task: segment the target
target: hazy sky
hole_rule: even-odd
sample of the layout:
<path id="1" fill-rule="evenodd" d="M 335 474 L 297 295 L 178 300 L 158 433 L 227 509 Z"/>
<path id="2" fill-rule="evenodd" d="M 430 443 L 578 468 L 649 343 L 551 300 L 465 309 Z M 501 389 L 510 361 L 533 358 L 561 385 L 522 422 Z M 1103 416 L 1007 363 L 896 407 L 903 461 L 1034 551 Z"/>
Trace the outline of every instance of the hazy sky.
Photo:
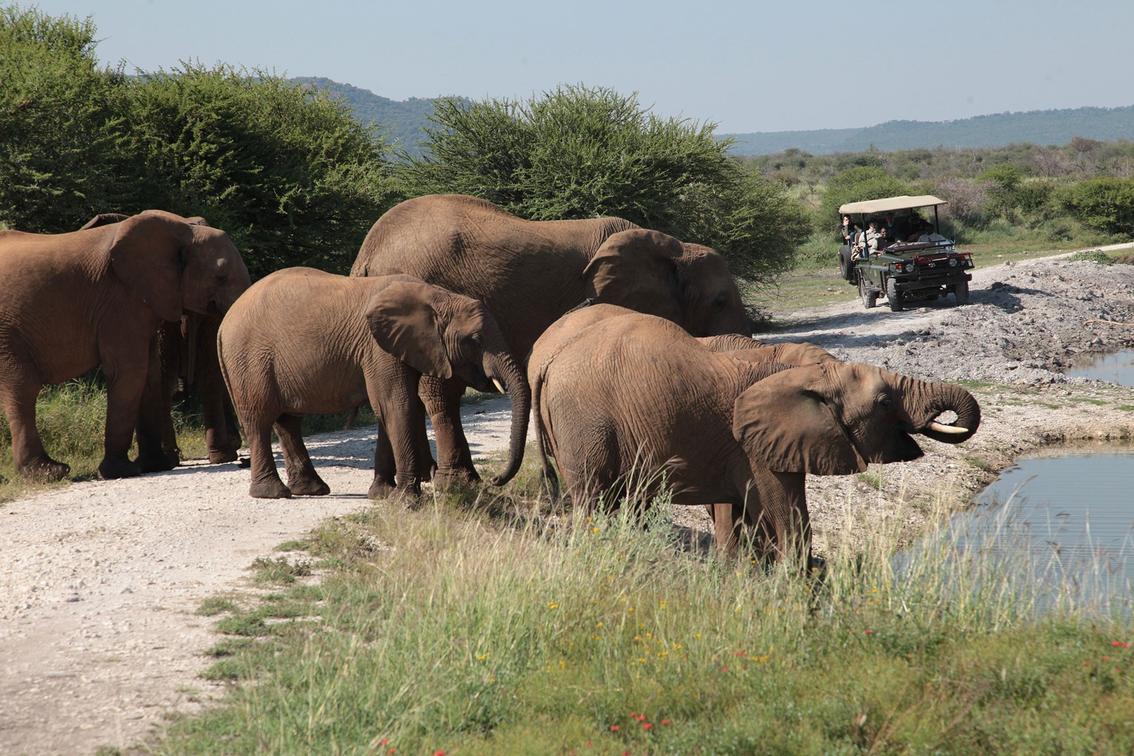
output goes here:
<path id="1" fill-rule="evenodd" d="M 208 65 L 220 61 L 292 75 L 321 75 L 397 99 L 453 94 L 471 97 L 525 97 L 567 82 L 609 86 L 623 92 L 636 91 L 657 113 L 717 121 L 723 131 L 758 131 L 863 126 L 893 119 L 942 120 L 996 112 L 1097 105 L 1134 105 L 1134 69 L 1130 51 L 1134 28 L 1134 0 L 971 0 L 815 2 L 603 1 L 484 0 L 371 2 L 271 0 L 39 0 L 44 11 L 94 17 L 102 41 L 97 50 L 104 61 L 152 71 L 192 58 Z"/>

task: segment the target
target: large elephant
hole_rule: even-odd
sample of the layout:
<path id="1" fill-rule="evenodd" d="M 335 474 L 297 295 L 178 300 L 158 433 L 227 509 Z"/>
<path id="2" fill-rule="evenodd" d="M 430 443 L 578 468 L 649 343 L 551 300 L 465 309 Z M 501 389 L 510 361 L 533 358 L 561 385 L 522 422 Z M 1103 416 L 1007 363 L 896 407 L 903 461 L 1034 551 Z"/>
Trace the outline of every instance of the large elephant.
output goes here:
<path id="1" fill-rule="evenodd" d="M 181 457 L 172 420 L 172 404 L 178 385 L 183 386 L 187 395 L 195 395 L 200 400 L 208 459 L 212 464 L 236 460 L 240 443 L 239 432 L 234 423 L 234 412 L 221 376 L 216 346 L 216 338 L 221 319 L 221 315 L 186 312 L 179 322 L 164 322 L 151 343 L 151 362 L 141 403 L 137 427 L 138 462 L 143 472 L 171 469 L 179 464 Z M 124 222 L 130 215 L 118 213 L 102 213 L 90 219 L 80 230 Z M 184 219 L 191 224 L 208 226 L 205 218 L 195 216 Z"/>
<path id="2" fill-rule="evenodd" d="M 614 303 L 671 319 L 698 336 L 752 331 L 739 292 L 724 257 L 704 246 L 683 243 L 662 233 L 646 230 L 620 218 L 543 221 L 525 221 L 485 201 L 464 195 L 434 195 L 412 199 L 395 206 L 374 224 L 364 241 L 351 271 L 352 277 L 404 273 L 483 302 L 496 319 L 513 354 L 524 360 L 541 333 L 564 313 L 587 300 Z M 436 434 L 438 453 L 437 483 L 456 478 L 477 479 L 460 421 L 460 399 L 465 387 L 461 381 L 424 378 L 421 391 Z"/>
<path id="3" fill-rule="evenodd" d="M 421 480 L 428 472 L 428 447 L 423 409 L 417 393 L 421 375 L 456 378 L 485 392 L 497 388 L 513 400 L 510 457 L 495 482 L 502 485 L 516 473 L 523 457 L 531 398 L 524 375 L 492 316 L 481 303 L 402 274 L 361 279 L 335 275 L 307 268 L 289 268 L 269 275 L 251 287 L 223 319 L 218 339 L 221 367 L 252 451 L 252 497 L 285 498 L 293 494 L 321 495 L 330 491 L 314 470 L 299 432 L 302 414 L 342 412 L 369 401 L 378 418 L 381 431 L 375 454 L 375 477 L 368 494 L 375 498 L 396 488 L 419 493 Z M 271 452 L 270 436 L 273 424 L 283 447 L 289 484 L 281 482 Z"/>
<path id="4" fill-rule="evenodd" d="M 14 461 L 23 476 L 57 480 L 69 473 L 69 466 L 49 458 L 35 424 L 35 401 L 43 385 L 65 381 L 100 365 L 106 375 L 108 396 L 104 456 L 97 470 L 104 479 L 137 475 L 142 469 L 127 457 L 149 368 L 151 342 L 161 323 L 179 321 L 184 313 L 223 313 L 249 284 L 249 274 L 235 246 L 223 231 L 191 223 L 183 217 L 161 211 L 147 211 L 120 222 L 63 234 L 34 234 L 15 231 L 0 232 L 0 365 L 0 397 L 12 431 Z"/>
<path id="5" fill-rule="evenodd" d="M 757 540 L 771 555 L 810 554 L 810 529 L 805 494 L 805 474 L 842 475 L 865 471 L 867 464 L 913 460 L 923 453 L 910 434 L 916 433 L 953 444 L 969 439 L 980 424 L 980 409 L 975 399 L 960 386 L 916 380 L 867 365 L 830 360 L 799 366 L 739 359 L 728 352 L 714 352 L 667 320 L 628 311 L 587 312 L 588 308 L 567 315 L 536 343 L 528 367 L 541 454 L 552 454 L 574 500 L 585 505 L 606 491 L 615 494 L 631 472 L 641 481 L 662 470 L 676 503 L 713 505 L 717 545 L 728 552 L 735 548 L 740 523 L 755 527 Z M 948 410 L 957 413 L 952 424 L 937 418 Z"/>

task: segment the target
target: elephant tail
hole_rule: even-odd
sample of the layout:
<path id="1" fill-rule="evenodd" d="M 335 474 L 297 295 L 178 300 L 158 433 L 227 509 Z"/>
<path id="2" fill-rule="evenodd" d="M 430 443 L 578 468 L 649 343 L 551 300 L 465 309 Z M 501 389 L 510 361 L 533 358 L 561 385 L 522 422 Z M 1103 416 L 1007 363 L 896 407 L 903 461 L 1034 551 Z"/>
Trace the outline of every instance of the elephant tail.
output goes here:
<path id="1" fill-rule="evenodd" d="M 542 409 L 543 388 L 546 380 L 546 375 L 550 360 L 541 365 L 531 386 L 532 396 L 532 410 L 535 426 L 537 444 L 541 469 L 541 480 L 553 502 L 559 498 L 559 486 L 557 474 L 550 460 L 552 453 L 550 435 L 544 421 Z"/>

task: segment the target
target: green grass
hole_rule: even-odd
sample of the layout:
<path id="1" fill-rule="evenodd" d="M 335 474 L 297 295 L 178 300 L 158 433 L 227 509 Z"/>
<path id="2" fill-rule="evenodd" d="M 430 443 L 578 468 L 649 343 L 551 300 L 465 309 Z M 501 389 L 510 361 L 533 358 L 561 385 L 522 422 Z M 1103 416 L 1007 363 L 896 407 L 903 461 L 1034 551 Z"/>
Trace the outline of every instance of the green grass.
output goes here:
<path id="1" fill-rule="evenodd" d="M 162 753 L 371 752 L 551 753 L 590 750 L 600 753 L 901 752 L 1129 752 L 1134 745 L 1134 649 L 1114 646 L 1134 640 L 1130 625 L 1088 613 L 1069 601 L 1040 616 L 1034 587 L 979 559 L 956 558 L 949 543 L 920 550 L 909 572 L 896 576 L 890 558 L 896 532 L 883 525 L 863 551 L 829 553 L 827 578 L 822 583 L 786 567 L 766 571 L 743 561 L 724 561 L 684 547 L 664 501 L 655 503 L 644 528 L 622 516 L 542 515 L 549 505 L 483 497 L 445 497 L 414 512 L 389 504 L 323 525 L 311 539 L 311 557 L 339 565 L 318 584 L 292 587 L 260 607 L 222 619 L 217 630 L 241 638 L 261 637 L 225 648 L 209 677 L 237 682 L 221 705 L 175 723 L 154 749 Z M 287 605 L 304 621 L 265 624 L 270 608 Z"/>
<path id="2" fill-rule="evenodd" d="M 70 481 L 94 478 L 103 455 L 106 403 L 105 389 L 94 379 L 85 378 L 43 388 L 37 403 L 37 423 L 46 449 L 51 456 L 71 466 Z M 27 492 L 66 483 L 42 484 L 25 482 L 17 476 L 13 465 L 10 433 L 5 416 L 0 412 L 0 502 L 17 498 Z M 183 456 L 187 458 L 205 457 L 206 453 L 204 431 L 198 417 L 174 411 L 174 423 Z M 136 446 L 131 449 L 131 455 L 136 454 Z"/>

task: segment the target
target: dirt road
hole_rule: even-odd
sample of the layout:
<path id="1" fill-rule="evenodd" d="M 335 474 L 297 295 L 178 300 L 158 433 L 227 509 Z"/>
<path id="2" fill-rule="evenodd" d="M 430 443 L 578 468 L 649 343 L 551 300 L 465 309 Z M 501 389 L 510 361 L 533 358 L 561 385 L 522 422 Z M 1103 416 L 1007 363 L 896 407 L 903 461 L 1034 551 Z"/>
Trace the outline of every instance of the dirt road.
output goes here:
<path id="1" fill-rule="evenodd" d="M 323 519 L 364 507 L 372 455 L 372 431 L 364 429 L 319 437 L 310 443 L 313 460 L 335 493 L 329 497 L 263 502 L 247 498 L 248 472 L 233 465 L 195 466 L 126 481 L 86 482 L 0 506 L 0 532 L 5 568 L 0 574 L 0 753 L 84 753 L 105 745 L 122 747 L 139 741 L 170 712 L 191 710 L 218 690 L 196 676 L 208 663 L 201 653 L 215 642 L 210 620 L 193 614 L 201 599 L 239 585 L 251 561 L 285 540 L 301 536 Z M 1061 371 L 1085 353 L 1134 346 L 1134 329 L 1089 321 L 1134 322 L 1134 267 L 1048 259 L 976 271 L 969 307 L 932 306 L 897 314 L 852 303 L 785 314 L 767 340 L 811 340 L 844 357 L 923 377 L 976 381 L 985 416 L 980 433 L 960 448 L 924 441 L 925 459 L 871 470 L 870 475 L 809 479 L 808 494 L 820 552 L 834 541 L 861 538 L 881 519 L 899 511 L 911 537 L 924 525 L 934 504 L 961 506 L 973 491 L 1021 452 L 1060 440 L 1134 438 L 1134 391 L 1065 377 Z M 509 425 L 506 399 L 476 404 L 466 409 L 466 427 L 475 452 L 482 454 L 506 448 Z M 682 521 L 704 527 L 700 508 L 687 508 Z"/>

